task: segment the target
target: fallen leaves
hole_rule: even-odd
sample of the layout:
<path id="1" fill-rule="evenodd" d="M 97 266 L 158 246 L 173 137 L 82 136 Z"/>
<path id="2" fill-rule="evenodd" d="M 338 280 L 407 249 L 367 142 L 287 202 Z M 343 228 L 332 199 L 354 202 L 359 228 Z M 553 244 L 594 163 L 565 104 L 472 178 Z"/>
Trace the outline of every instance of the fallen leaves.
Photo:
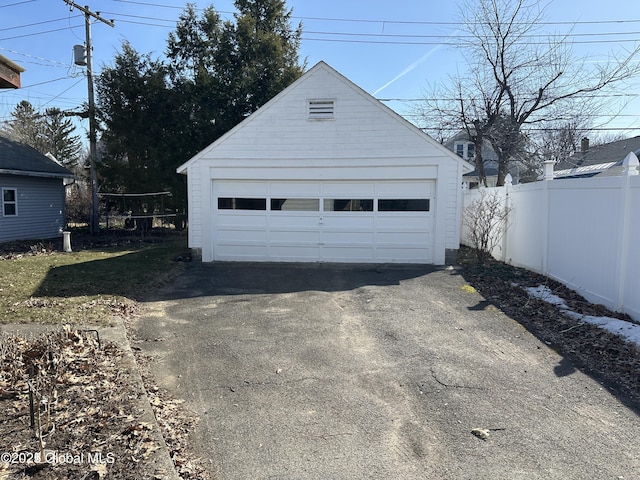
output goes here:
<path id="1" fill-rule="evenodd" d="M 25 478 L 35 475 L 40 479 L 69 478 L 147 478 L 152 468 L 148 464 L 151 454 L 162 447 L 152 434 L 155 425 L 138 420 L 143 412 L 136 401 L 140 395 L 121 363 L 123 353 L 113 343 L 99 345 L 95 336 L 67 327 L 57 331 L 31 339 L 13 335 L 0 335 L 0 452 L 23 452 L 20 463 L 0 464 L 0 479 Z M 29 384 L 35 397 L 34 415 L 37 421 L 35 429 L 30 428 Z M 34 460 L 38 452 L 49 452 L 47 462 L 37 465 Z M 39 431 L 41 439 L 36 438 Z"/>
<path id="2" fill-rule="evenodd" d="M 147 392 L 148 397 L 169 452 L 171 458 L 178 474 L 184 480 L 205 480 L 209 478 L 208 472 L 203 465 L 203 461 L 195 456 L 189 445 L 189 435 L 197 425 L 197 416 L 186 409 L 184 400 L 171 397 L 167 391 L 157 386 L 152 379 L 148 366 L 151 358 L 136 352 L 136 357 Z"/>
<path id="3" fill-rule="evenodd" d="M 482 440 L 486 440 L 488 439 L 490 435 L 490 431 L 489 429 L 481 428 L 475 428 L 471 430 L 471 433 Z"/>

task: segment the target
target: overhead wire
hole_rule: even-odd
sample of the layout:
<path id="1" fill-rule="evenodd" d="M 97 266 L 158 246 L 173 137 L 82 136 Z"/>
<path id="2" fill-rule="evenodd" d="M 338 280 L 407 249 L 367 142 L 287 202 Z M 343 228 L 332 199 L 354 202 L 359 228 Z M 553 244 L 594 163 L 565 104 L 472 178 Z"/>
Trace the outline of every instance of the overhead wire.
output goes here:
<path id="1" fill-rule="evenodd" d="M 459 36 L 385 33 L 351 32 L 312 30 L 303 32 L 302 40 L 339 43 L 383 44 L 392 45 L 440 45 L 444 42 L 437 39 L 450 40 L 457 38 L 463 40 L 471 37 Z M 326 17 L 298 16 L 292 15 L 292 19 L 299 20 L 333 22 L 389 25 L 406 25 L 453 26 L 460 27 L 460 22 L 427 21 Z M 621 32 L 598 32 L 561 34 L 556 36 L 571 39 L 569 43 L 580 44 L 638 42 L 640 39 L 619 38 L 636 35 L 640 35 L 638 31 Z M 167 28 L 173 26 L 153 22 L 162 22 L 175 24 L 176 20 L 142 15 L 135 15 L 113 12 L 103 12 L 103 13 L 116 16 L 119 23 L 124 23 Z M 640 24 L 640 19 L 619 20 L 565 21 L 544 22 L 540 25 L 565 25 L 569 26 L 584 25 L 619 25 Z M 156 2 L 149 2 L 134 0 L 112 0 L 117 3 L 148 6 L 178 10 L 184 10 L 184 6 L 168 5 Z M 35 35 L 41 35 L 76 28 L 84 25 L 69 25 L 68 27 L 3 38 L 0 41 L 12 40 Z M 42 25 L 64 20 L 63 18 L 10 27 L 2 28 L 0 32 Z M 24 87 L 28 88 L 39 85 L 51 83 L 67 78 L 74 78 L 70 76 L 47 81 Z M 381 101 L 424 101 L 424 99 L 384 99 Z M 1 6 L 0 8 L 28 3 L 36 0 L 29 0 Z M 318 38 L 313 36 L 349 37 L 353 38 Z M 234 14 L 234 12 L 222 11 L 215 11 L 220 14 Z M 530 38 L 540 38 L 542 35 L 531 35 Z M 618 38 L 611 39 L 604 38 L 617 35 Z M 67 89 L 49 101 L 51 101 L 63 94 Z M 587 38 L 587 40 L 578 40 L 582 38 Z"/>
<path id="2" fill-rule="evenodd" d="M 30 3 L 37 0 L 23 0 L 25 1 L 21 1 L 9 4 L 4 5 L 0 5 L 0 8 L 6 8 L 8 7 L 15 6 L 23 4 Z"/>
<path id="3" fill-rule="evenodd" d="M 429 25 L 454 26 L 458 27 L 465 24 L 464 22 L 450 21 L 431 21 L 409 20 L 372 19 L 356 18 L 324 17 L 302 16 L 291 15 L 291 19 L 302 20 L 329 21 L 338 22 L 370 23 L 387 24 Z M 540 22 L 539 25 L 580 25 L 613 24 L 640 23 L 640 19 L 619 19 L 617 20 L 603 20 L 552 21 Z M 173 5 L 168 5 L 155 2 L 144 2 L 136 0 L 111 0 L 119 3 L 143 5 L 163 8 L 180 9 L 184 8 Z M 215 10 L 219 13 L 232 14 L 236 12 Z M 516 22 L 513 24 L 522 24 Z M 472 23 L 465 23 L 469 25 Z"/>

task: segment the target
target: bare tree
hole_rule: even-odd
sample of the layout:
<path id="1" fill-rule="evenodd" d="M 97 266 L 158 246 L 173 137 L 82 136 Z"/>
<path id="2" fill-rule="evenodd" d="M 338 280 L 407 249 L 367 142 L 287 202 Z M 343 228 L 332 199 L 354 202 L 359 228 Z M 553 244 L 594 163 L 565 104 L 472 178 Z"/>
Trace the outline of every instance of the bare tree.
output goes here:
<path id="1" fill-rule="evenodd" d="M 573 118 L 598 109 L 598 100 L 595 94 L 610 91 L 640 72 L 640 63 L 635 61 L 640 55 L 640 44 L 622 57 L 612 56 L 606 64 L 589 63 L 587 58 L 575 58 L 567 35 L 549 35 L 542 31 L 545 16 L 543 7 L 538 0 L 465 0 L 460 9 L 460 28 L 462 32 L 456 45 L 462 51 L 467 63 L 467 72 L 434 89 L 425 111 L 467 130 L 477 149 L 485 138 L 489 140 L 498 158 L 498 185 L 503 185 L 510 161 L 527 153 L 528 141 L 533 135 L 533 128 L 547 125 L 567 119 L 567 115 Z"/>

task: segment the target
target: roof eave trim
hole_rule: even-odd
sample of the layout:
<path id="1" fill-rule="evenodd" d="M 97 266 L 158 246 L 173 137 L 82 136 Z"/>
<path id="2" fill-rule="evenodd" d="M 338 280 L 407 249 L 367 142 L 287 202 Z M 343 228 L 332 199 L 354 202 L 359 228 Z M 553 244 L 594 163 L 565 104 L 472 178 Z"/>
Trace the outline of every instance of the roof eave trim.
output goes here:
<path id="1" fill-rule="evenodd" d="M 27 171 L 7 169 L 0 169 L 0 174 L 35 177 L 56 178 L 74 178 L 75 176 L 71 173 L 61 173 L 45 172 Z"/>

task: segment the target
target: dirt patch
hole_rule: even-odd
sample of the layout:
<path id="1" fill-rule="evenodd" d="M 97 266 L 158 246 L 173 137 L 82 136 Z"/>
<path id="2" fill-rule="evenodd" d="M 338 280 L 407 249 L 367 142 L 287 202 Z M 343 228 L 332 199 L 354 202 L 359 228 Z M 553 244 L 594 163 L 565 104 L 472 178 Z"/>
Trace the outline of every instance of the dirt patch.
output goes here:
<path id="1" fill-rule="evenodd" d="M 564 367 L 567 372 L 574 368 L 578 368 L 596 379 L 628 406 L 640 413 L 640 349 L 637 345 L 624 341 L 621 337 L 567 315 L 558 307 L 528 294 L 525 288 L 543 285 L 564 301 L 570 310 L 584 315 L 605 316 L 636 323 L 626 315 L 609 311 L 603 306 L 590 303 L 574 291 L 560 283 L 542 275 L 493 260 L 489 260 L 479 266 L 472 250 L 464 247 L 459 250 L 458 261 L 463 267 L 462 275 L 487 301 L 521 324 L 538 338 L 565 357 Z"/>

